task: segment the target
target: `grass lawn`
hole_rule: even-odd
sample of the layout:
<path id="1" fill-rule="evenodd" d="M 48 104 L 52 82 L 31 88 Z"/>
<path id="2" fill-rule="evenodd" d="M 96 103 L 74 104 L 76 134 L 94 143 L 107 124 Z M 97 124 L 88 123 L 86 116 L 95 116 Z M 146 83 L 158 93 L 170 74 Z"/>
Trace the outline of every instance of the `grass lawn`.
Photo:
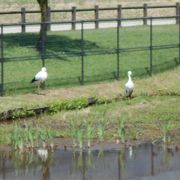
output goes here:
<path id="1" fill-rule="evenodd" d="M 148 140 L 153 141 L 157 139 L 163 140 L 166 136 L 171 139 L 166 142 L 176 143 L 180 142 L 179 136 L 180 130 L 180 108 L 179 110 L 180 102 L 180 87 L 179 85 L 180 71 L 179 67 L 174 69 L 148 77 L 144 77 L 140 79 L 133 78 L 135 85 L 134 98 L 129 101 L 125 99 L 123 99 L 107 104 L 89 107 L 79 110 L 63 111 L 53 114 L 47 114 L 27 119 L 16 120 L 11 123 L 0 123 L 0 144 L 6 144 L 11 143 L 11 136 L 13 131 L 14 133 L 15 124 L 26 122 L 31 128 L 38 128 L 38 131 L 43 132 L 50 131 L 56 137 L 67 137 L 87 139 L 89 137 L 90 139 L 94 138 L 114 141 L 118 138 L 122 138 L 119 133 L 122 129 L 122 121 L 125 128 L 125 135 L 123 135 L 125 139 L 130 141 L 137 140 Z M 48 103 L 53 103 L 65 99 L 76 99 L 80 97 L 90 97 L 95 95 L 99 97 L 105 97 L 109 99 L 112 99 L 120 95 L 123 96 L 124 92 L 124 85 L 127 80 L 123 80 L 119 81 L 105 82 L 97 84 L 86 85 L 82 87 L 69 87 L 52 90 L 45 90 L 45 95 L 28 94 L 24 95 L 8 96 L 0 98 L 0 106 L 1 112 L 12 108 L 25 106 L 29 107 L 46 105 Z M 91 129 L 93 133 L 92 136 Z"/>
<path id="2" fill-rule="evenodd" d="M 177 108 L 180 104 L 180 97 L 169 97 L 165 96 L 161 97 L 157 96 L 155 97 L 138 97 L 134 98 L 131 102 L 124 101 L 111 103 L 106 105 L 96 106 L 81 110 L 68 112 L 63 112 L 56 114 L 52 116 L 44 116 L 40 118 L 38 122 L 40 127 L 42 123 L 44 125 L 41 127 L 50 127 L 55 130 L 59 132 L 62 136 L 67 137 L 72 137 L 71 130 L 72 132 L 74 125 L 78 131 L 79 130 L 85 129 L 89 126 L 93 127 L 94 131 L 94 137 L 99 139 L 98 132 L 101 125 L 104 130 L 104 139 L 109 140 L 114 140 L 119 137 L 118 130 L 120 130 L 121 122 L 123 121 L 125 126 L 126 136 L 126 140 L 150 140 L 152 141 L 159 138 L 163 138 L 163 131 L 169 124 L 172 128 L 167 129 L 167 132 L 172 134 L 172 141 L 180 142 L 180 138 L 178 137 L 180 132 L 180 112 L 178 108 Z M 86 130 L 83 133 L 85 138 L 87 137 Z M 178 132 L 178 134 L 173 134 L 173 132 Z"/>
<path id="3" fill-rule="evenodd" d="M 41 59 L 37 58 L 38 54 L 35 48 L 37 37 L 37 33 L 27 33 L 23 34 L 4 34 L 4 54 L 5 58 L 19 57 L 13 60 L 5 62 L 4 67 L 4 81 L 5 85 L 4 87 L 6 95 L 33 91 L 35 87 L 30 84 L 30 81 L 36 72 L 40 71 L 41 63 Z M 47 58 L 45 62 L 49 76 L 46 84 L 48 89 L 55 87 L 60 87 L 78 85 L 81 77 L 81 57 L 76 55 L 81 49 L 81 36 L 80 31 L 64 31 L 62 32 L 49 32 L 46 53 L 53 58 Z M 117 55 L 114 53 L 117 45 L 116 32 L 116 28 L 114 29 L 84 30 L 84 40 L 83 42 L 85 51 L 84 64 L 84 78 L 85 84 L 94 83 L 101 81 L 107 81 L 114 79 L 117 72 Z M 123 79 L 125 77 L 128 70 L 133 70 L 133 77 L 140 78 L 147 76 L 150 64 L 149 59 L 149 50 L 144 51 L 124 52 L 120 53 L 120 78 Z M 149 27 L 139 26 L 141 27 L 124 27 L 120 29 L 120 48 L 124 49 L 125 48 L 149 47 Z M 153 50 L 153 74 L 158 73 L 176 66 L 179 52 L 178 48 L 155 50 Z M 178 25 L 169 25 L 167 26 L 157 26 L 153 28 L 153 45 L 160 46 L 158 45 L 178 44 Z M 19 61 L 21 57 L 27 57 L 26 60 Z"/>
<path id="4" fill-rule="evenodd" d="M 120 80 L 116 82 L 115 77 L 117 70 L 117 63 L 116 46 L 117 48 L 116 28 L 108 28 L 110 29 L 88 30 L 84 30 L 84 39 L 83 43 L 85 52 L 84 63 L 84 75 L 85 85 L 80 87 L 81 71 L 81 56 L 78 55 L 81 50 L 81 31 L 48 32 L 48 39 L 46 51 L 51 58 L 47 58 L 45 61 L 49 76 L 46 85 L 45 95 L 38 95 L 33 93 L 36 87 L 30 84 L 31 79 L 40 69 L 42 63 L 38 53 L 35 49 L 36 43 L 38 37 L 38 33 L 10 34 L 4 34 L 4 55 L 7 60 L 4 64 L 4 83 L 5 97 L 0 97 L 0 112 L 20 107 L 30 107 L 45 106 L 50 104 L 54 104 L 58 101 L 76 99 L 80 97 L 90 97 L 94 96 L 113 99 L 118 96 L 124 96 L 124 85 L 127 80 L 127 71 L 132 69 L 135 86 L 134 97 L 129 101 L 121 97 L 118 101 L 113 100 L 110 104 L 98 105 L 93 106 L 79 110 L 64 111 L 59 111 L 53 114 L 43 114 L 39 116 L 26 119 L 17 119 L 10 123 L 0 122 L 0 144 L 11 144 L 15 145 L 23 143 L 27 144 L 40 138 L 50 141 L 55 137 L 67 137 L 74 138 L 79 141 L 96 139 L 101 140 L 111 140 L 116 141 L 117 139 L 130 141 L 137 140 L 148 140 L 152 141 L 160 139 L 167 143 L 180 143 L 180 80 L 180 70 L 177 66 L 179 55 L 179 48 L 159 49 L 153 50 L 153 76 L 150 78 L 148 74 L 150 66 L 150 50 L 143 51 L 123 52 L 120 53 Z M 138 27 L 126 27 L 120 28 L 120 41 L 119 45 L 121 49 L 127 48 L 150 47 L 149 26 L 140 26 Z M 179 25 L 153 26 L 153 45 L 156 46 L 175 44 L 179 43 Z M 28 124 L 28 132 L 19 125 L 24 123 Z M 17 0 L 17 3 L 25 3 L 26 5 L 27 0 Z"/>
<path id="5" fill-rule="evenodd" d="M 163 139 L 166 134 L 170 138 L 169 143 L 179 143 L 180 141 L 179 137 L 180 129 L 180 112 L 179 110 L 180 100 L 179 96 L 158 96 L 154 97 L 136 97 L 130 102 L 124 101 L 111 103 L 111 104 L 90 107 L 85 109 L 73 111 L 63 111 L 59 113 L 52 115 L 43 115 L 38 118 L 24 119 L 30 127 L 38 127 L 39 131 L 41 129 L 45 130 L 47 129 L 52 131 L 56 137 L 66 137 L 78 138 L 77 135 L 72 133 L 82 133 L 82 139 L 87 140 L 88 138 L 88 128 L 92 128 L 93 134 L 90 138 L 94 138 L 106 140 L 111 140 L 115 141 L 116 139 L 120 138 L 119 133 L 121 126 L 120 122 L 124 121 L 125 131 L 125 139 L 129 141 L 138 140 L 148 140 L 153 141 L 159 139 Z M 19 124 L 19 120 L 11 124 L 0 124 L 0 135 L 1 133 L 0 142 L 2 144 L 6 144 L 11 143 L 11 135 L 13 130 L 16 123 Z M 98 133 L 103 130 L 103 135 Z"/>

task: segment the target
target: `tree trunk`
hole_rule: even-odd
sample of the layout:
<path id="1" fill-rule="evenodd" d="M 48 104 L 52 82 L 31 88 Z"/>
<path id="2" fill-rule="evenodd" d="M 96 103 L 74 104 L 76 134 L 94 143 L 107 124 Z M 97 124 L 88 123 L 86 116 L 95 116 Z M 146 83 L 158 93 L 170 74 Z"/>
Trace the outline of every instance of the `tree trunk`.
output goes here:
<path id="1" fill-rule="evenodd" d="M 47 27 L 48 25 L 43 22 L 47 22 L 48 5 L 48 0 L 37 0 L 39 4 L 41 13 L 41 23 L 39 36 L 37 44 L 37 50 L 41 52 L 43 52 L 44 51 L 47 37 Z"/>

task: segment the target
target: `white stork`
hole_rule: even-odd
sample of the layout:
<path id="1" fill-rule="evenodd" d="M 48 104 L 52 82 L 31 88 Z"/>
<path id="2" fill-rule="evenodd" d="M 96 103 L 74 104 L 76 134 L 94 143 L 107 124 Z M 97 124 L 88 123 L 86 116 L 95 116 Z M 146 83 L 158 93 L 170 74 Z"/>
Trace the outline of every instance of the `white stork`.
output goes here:
<path id="1" fill-rule="evenodd" d="M 128 71 L 128 81 L 125 85 L 125 91 L 126 97 L 131 98 L 131 96 L 133 92 L 134 88 L 134 84 L 131 77 L 132 73 L 131 71 Z"/>
<path id="2" fill-rule="evenodd" d="M 38 84 L 38 91 L 40 88 L 41 84 L 43 84 L 46 80 L 48 76 L 48 74 L 45 67 L 43 67 L 42 66 L 41 71 L 38 72 L 31 81 L 31 83 L 37 82 Z"/>

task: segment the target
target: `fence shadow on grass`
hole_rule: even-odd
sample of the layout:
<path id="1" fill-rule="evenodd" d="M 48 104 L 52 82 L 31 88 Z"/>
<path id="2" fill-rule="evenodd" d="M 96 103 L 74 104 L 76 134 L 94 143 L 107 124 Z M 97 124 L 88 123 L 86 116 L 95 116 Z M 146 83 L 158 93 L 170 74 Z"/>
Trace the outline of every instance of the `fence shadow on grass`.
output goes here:
<path id="1" fill-rule="evenodd" d="M 30 83 L 29 82 L 25 83 L 19 82 L 15 81 L 17 82 L 5 83 L 5 94 L 7 95 L 16 94 L 35 93 L 37 90 L 37 85 L 33 85 Z M 59 78 L 49 79 L 47 80 L 45 89 L 49 89 L 57 87 L 65 87 L 80 86 L 80 81 L 79 83 L 80 76 L 78 77 Z M 106 74 L 100 73 L 102 74 L 96 74 L 89 76 L 85 76 L 84 79 L 86 85 L 89 84 L 97 83 L 105 81 L 107 82 L 111 82 L 116 80 L 115 73 L 117 72 L 113 71 L 115 72 L 104 73 Z M 133 74 L 133 79 L 136 78 L 134 79 L 141 77 L 147 77 L 149 76 L 147 72 L 148 72 L 148 68 L 143 68 L 145 69 L 139 68 L 134 68 L 133 70 L 132 68 Z M 166 66 L 166 68 L 157 69 L 155 73 L 155 74 L 172 69 L 172 68 L 177 67 L 174 65 L 173 67 L 172 63 L 167 62 L 167 63 L 172 66 Z M 127 71 L 123 70 L 121 71 L 120 80 L 126 78 L 127 78 Z M 157 65 L 156 68 L 160 66 L 161 65 Z"/>
<path id="2" fill-rule="evenodd" d="M 5 83 L 5 94 L 7 95 L 16 94 L 35 93 L 37 90 L 37 85 L 35 84 L 31 84 L 29 81 L 25 82 L 15 81 L 13 82 Z M 57 87 L 67 87 L 78 86 L 80 85 L 79 81 L 80 77 L 76 76 L 77 77 L 59 78 L 52 78 L 47 80 L 45 89 L 49 89 Z M 111 72 L 105 73 L 93 74 L 88 76 L 84 76 L 84 79 L 86 84 L 90 84 L 102 82 L 111 82 L 116 80 L 115 74 L 117 73 L 114 71 Z M 146 70 L 142 71 L 142 69 L 140 68 L 134 68 L 136 69 L 132 69 L 134 77 L 140 77 L 138 76 L 144 77 L 148 76 Z M 122 69 L 121 74 L 122 74 L 120 78 L 122 79 L 127 78 L 127 71 L 123 70 Z"/>
<path id="3" fill-rule="evenodd" d="M 172 60 L 168 61 L 164 61 L 163 63 L 157 64 L 153 66 L 153 73 L 160 73 L 165 71 L 170 70 L 178 66 L 178 62 L 177 58 L 173 58 Z"/>

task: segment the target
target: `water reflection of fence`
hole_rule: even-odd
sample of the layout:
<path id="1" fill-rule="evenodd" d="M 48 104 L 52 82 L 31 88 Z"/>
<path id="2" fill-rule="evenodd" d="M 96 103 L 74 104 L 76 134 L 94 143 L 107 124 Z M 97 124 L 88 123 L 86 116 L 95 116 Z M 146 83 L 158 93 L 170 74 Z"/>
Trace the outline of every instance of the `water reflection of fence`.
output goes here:
<path id="1" fill-rule="evenodd" d="M 40 179 L 44 180 L 57 179 L 66 179 L 71 180 L 80 179 L 85 180 L 90 179 L 107 180 L 112 179 L 116 179 L 120 180 L 133 178 L 134 179 L 139 179 L 148 177 L 148 179 L 155 179 L 158 177 L 162 179 L 171 171 L 171 176 L 173 173 L 173 177 L 168 176 L 169 179 L 173 178 L 177 179 L 179 177 L 180 159 L 178 152 L 176 152 L 174 148 L 170 149 L 162 149 L 162 147 L 157 145 L 145 144 L 138 147 L 133 147 L 132 155 L 129 154 L 129 148 L 120 151 L 116 150 L 101 151 L 92 151 L 88 152 L 84 151 L 72 152 L 70 150 L 66 151 L 62 150 L 58 150 L 52 153 L 49 152 L 48 158 L 44 161 L 41 160 L 34 151 L 27 151 L 26 153 L 22 153 L 18 151 L 12 152 L 8 156 L 8 153 L 0 154 L 0 177 L 4 180 L 13 179 L 15 174 L 17 179 L 22 179 L 24 178 L 28 180 L 33 179 Z"/>
<path id="2" fill-rule="evenodd" d="M 153 27 L 159 23 L 155 22 L 160 19 L 162 23 L 165 20 L 175 20 L 180 18 L 180 16 L 168 16 L 164 17 L 152 17 L 130 18 L 106 19 L 75 21 L 50 22 L 43 23 L 43 24 L 60 25 L 67 24 L 75 23 L 79 26 L 80 34 L 79 45 L 78 50 L 69 50 L 65 52 L 57 52 L 54 54 L 48 52 L 46 46 L 46 42 L 42 40 L 41 43 L 41 51 L 35 54 L 31 55 L 26 55 L 26 53 L 21 53 L 24 55 L 16 56 L 10 56 L 5 53 L 5 39 L 4 41 L 5 34 L 4 30 L 8 27 L 16 27 L 24 25 L 28 26 L 31 25 L 40 25 L 41 23 L 29 23 L 1 24 L 1 29 L 0 48 L 1 52 L 0 53 L 1 72 L 0 93 L 2 97 L 4 90 L 4 76 L 5 78 L 4 63 L 12 62 L 16 60 L 18 61 L 22 60 L 41 59 L 42 65 L 43 66 L 46 64 L 47 60 L 59 56 L 62 58 L 65 57 L 75 57 L 75 56 L 80 58 L 81 66 L 79 70 L 80 74 L 80 84 L 84 84 L 85 80 L 84 79 L 84 60 L 86 56 L 98 55 L 111 54 L 116 54 L 116 67 L 115 71 L 114 78 L 119 79 L 121 70 L 120 63 L 121 54 L 125 53 L 143 51 L 149 52 L 149 63 L 148 72 L 151 76 L 153 72 L 153 51 L 157 50 L 177 48 L 179 56 L 177 59 L 177 63 L 180 64 L 180 22 L 177 26 L 178 36 L 177 35 L 178 42 L 171 44 L 163 44 L 157 45 L 153 44 Z M 85 49 L 85 44 L 84 33 L 87 28 L 88 24 L 94 22 L 102 23 L 111 22 L 116 22 L 116 47 L 109 49 L 97 49 L 89 50 Z M 120 30 L 121 26 L 120 26 L 122 22 L 137 21 L 142 21 L 142 20 L 147 22 L 148 27 L 149 25 L 149 30 L 148 37 L 149 41 L 148 45 L 144 46 L 134 47 L 127 47 L 125 48 L 121 47 L 121 34 Z M 28 39 L 24 39 L 24 41 L 28 41 Z M 36 46 L 34 43 L 34 48 Z"/>

